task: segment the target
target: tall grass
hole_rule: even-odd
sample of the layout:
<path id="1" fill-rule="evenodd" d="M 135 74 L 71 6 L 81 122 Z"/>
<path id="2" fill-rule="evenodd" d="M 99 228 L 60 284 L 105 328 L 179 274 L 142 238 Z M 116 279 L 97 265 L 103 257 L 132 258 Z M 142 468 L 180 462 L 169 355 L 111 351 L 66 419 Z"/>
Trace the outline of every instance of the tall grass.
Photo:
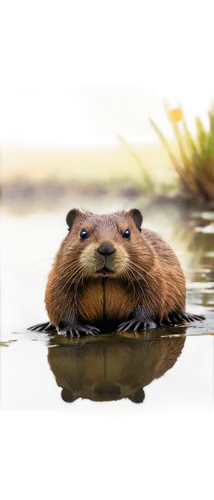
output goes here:
<path id="1" fill-rule="evenodd" d="M 171 109 L 168 102 L 164 100 L 164 105 L 167 117 L 172 127 L 178 148 L 178 154 L 171 150 L 169 143 L 155 122 L 150 118 L 149 120 L 160 139 L 170 158 L 173 166 L 178 175 L 180 192 L 181 195 L 195 200 L 196 202 L 200 200 L 207 202 L 214 202 L 214 100 L 211 104 L 208 114 L 208 129 L 204 126 L 200 118 L 196 116 L 195 123 L 195 134 L 192 134 L 188 128 L 184 114 L 180 103 L 176 109 Z M 155 181 L 144 165 L 142 159 L 137 153 L 123 137 L 117 136 L 121 143 L 136 161 L 140 167 L 141 173 L 141 179 L 140 184 L 145 194 L 156 194 Z M 162 194 L 165 194 L 171 187 L 164 184 L 160 186 Z"/>
<path id="2" fill-rule="evenodd" d="M 175 155 L 171 150 L 167 140 L 154 121 L 150 118 L 150 122 L 168 153 L 172 161 L 172 163 L 179 177 L 181 191 L 183 195 L 202 199 L 207 202 L 214 201 L 214 102 L 212 102 L 208 114 L 208 118 L 209 124 L 208 129 L 205 128 L 200 118 L 196 117 L 195 122 L 196 132 L 194 137 L 190 132 L 187 126 L 184 114 L 180 105 L 177 109 L 171 110 L 168 101 L 163 101 L 167 116 L 171 124 L 178 145 L 179 155 Z"/>

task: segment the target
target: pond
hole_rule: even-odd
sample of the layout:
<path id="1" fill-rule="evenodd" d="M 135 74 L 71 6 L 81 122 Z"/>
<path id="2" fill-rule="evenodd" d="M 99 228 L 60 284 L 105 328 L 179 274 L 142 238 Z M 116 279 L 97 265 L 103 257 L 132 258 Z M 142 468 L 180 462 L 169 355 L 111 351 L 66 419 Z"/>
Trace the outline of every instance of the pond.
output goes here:
<path id="1" fill-rule="evenodd" d="M 205 315 L 205 321 L 187 326 L 148 331 L 137 334 L 125 332 L 88 338 L 72 339 L 56 335 L 29 331 L 26 327 L 47 320 L 44 303 L 44 294 L 46 279 L 58 246 L 67 231 L 65 217 L 68 209 L 82 204 L 73 199 L 71 204 L 65 204 L 60 210 L 42 211 L 17 215 L 4 209 L 2 215 L 1 274 L 1 396 L 1 409 L 37 410 L 56 409 L 81 413 L 94 411 L 94 406 L 102 415 L 108 412 L 140 412 L 186 410 L 209 410 L 213 408 L 213 345 L 214 323 L 214 212 L 188 212 L 171 204 L 147 206 L 144 210 L 144 226 L 157 231 L 172 246 L 179 258 L 186 276 L 187 286 L 187 311 Z M 112 199 L 107 202 L 98 198 L 87 200 L 87 209 L 100 212 L 112 211 L 136 206 L 142 208 L 138 199 L 127 206 L 126 201 Z"/>

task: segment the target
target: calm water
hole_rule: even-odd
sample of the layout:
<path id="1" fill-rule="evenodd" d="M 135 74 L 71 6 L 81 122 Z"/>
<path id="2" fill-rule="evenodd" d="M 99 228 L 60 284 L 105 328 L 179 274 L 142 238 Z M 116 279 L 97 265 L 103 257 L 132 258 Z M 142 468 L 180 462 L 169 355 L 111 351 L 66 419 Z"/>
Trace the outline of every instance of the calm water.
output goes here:
<path id="1" fill-rule="evenodd" d="M 2 220 L 1 271 L 2 279 L 2 306 L 1 341 L 7 344 L 0 348 L 1 360 L 1 409 L 61 409 L 74 412 L 94 411 L 98 406 L 101 414 L 110 411 L 129 414 L 137 411 L 180 410 L 186 409 L 207 410 L 213 408 L 213 344 L 214 324 L 214 212 L 193 213 L 189 215 L 171 206 L 147 208 L 144 212 L 144 225 L 159 232 L 172 246 L 178 255 L 186 275 L 187 283 L 187 310 L 206 315 L 206 321 L 192 326 L 148 332 L 136 335 L 130 334 L 111 335 L 95 338 L 67 339 L 57 336 L 26 331 L 27 326 L 47 320 L 44 304 L 44 293 L 46 278 L 59 243 L 66 233 L 65 216 L 71 204 L 56 212 L 40 212 L 19 216 L 4 212 Z M 102 207 L 102 211 L 111 211 L 141 205 L 135 201 L 130 205 L 113 201 Z M 88 201 L 87 209 L 100 211 L 101 201 Z M 72 205 L 81 206 L 72 199 Z M 140 406 L 132 403 L 144 401 Z M 92 405 L 91 400 L 98 402 Z"/>

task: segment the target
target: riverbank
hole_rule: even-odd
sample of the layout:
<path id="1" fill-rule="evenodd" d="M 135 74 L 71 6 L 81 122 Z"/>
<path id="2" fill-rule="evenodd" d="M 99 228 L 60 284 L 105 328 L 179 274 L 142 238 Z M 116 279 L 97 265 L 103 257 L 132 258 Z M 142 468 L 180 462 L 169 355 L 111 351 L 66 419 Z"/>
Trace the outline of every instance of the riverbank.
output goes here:
<path id="1" fill-rule="evenodd" d="M 168 155 L 161 144 L 153 142 L 131 145 L 139 161 L 124 147 L 120 144 L 106 146 L 67 150 L 5 148 L 2 152 L 2 194 L 3 206 L 10 211 L 22 213 L 26 211 L 51 209 L 66 203 L 70 205 L 77 205 L 87 209 L 87 199 L 94 197 L 98 200 L 104 198 L 110 198 L 120 199 L 122 204 L 132 202 L 141 206 L 151 203 L 158 205 L 167 203 L 177 205 L 184 209 L 195 208 L 214 210 L 213 202 L 204 204 L 201 200 L 183 196 L 178 189 L 178 178 Z M 177 154 L 177 143 L 170 142 L 171 149 Z"/>
<path id="2" fill-rule="evenodd" d="M 106 182 L 112 179 L 122 179 L 127 177 L 136 181 L 141 179 L 142 172 L 140 166 L 129 152 L 118 142 L 118 144 L 100 147 L 86 147 L 78 149 L 66 150 L 50 149 L 4 148 L 2 151 L 2 178 L 3 182 L 21 181 L 31 180 L 37 182 L 52 180 L 64 182 L 73 179 L 83 182 L 90 181 L 99 181 Z M 147 172 L 156 178 L 157 183 L 161 180 L 163 175 L 170 178 L 174 176 L 174 172 L 169 158 L 162 145 L 159 142 L 130 144 L 142 161 L 143 166 Z"/>

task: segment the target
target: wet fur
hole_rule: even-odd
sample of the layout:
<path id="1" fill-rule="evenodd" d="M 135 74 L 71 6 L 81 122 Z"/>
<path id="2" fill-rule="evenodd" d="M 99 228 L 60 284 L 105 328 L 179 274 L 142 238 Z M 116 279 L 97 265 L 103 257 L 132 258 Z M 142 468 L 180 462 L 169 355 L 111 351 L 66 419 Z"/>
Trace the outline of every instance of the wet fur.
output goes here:
<path id="1" fill-rule="evenodd" d="M 101 215 L 76 211 L 70 232 L 63 241 L 56 256 L 54 264 L 48 278 L 45 296 L 46 309 L 51 322 L 57 329 L 61 321 L 72 323 L 77 317 L 80 322 L 94 324 L 103 320 L 112 320 L 119 323 L 127 320 L 136 314 L 144 317 L 146 321 L 153 321 L 156 325 L 171 313 L 185 311 L 185 299 L 186 295 L 185 278 L 177 257 L 169 245 L 156 233 L 148 229 L 140 230 L 132 211 Z M 108 259 L 114 272 L 109 276 L 95 276 L 91 267 L 93 258 L 102 260 L 102 256 L 96 255 L 96 248 L 104 241 L 110 242 L 116 248 L 116 266 L 114 266 L 115 256 Z M 88 240 L 81 242 L 79 236 L 81 228 L 87 229 L 89 236 Z M 131 240 L 124 240 L 121 235 L 128 227 L 131 231 Z M 87 258 L 89 263 L 87 268 Z M 85 267 L 81 267 L 83 262 Z"/>

